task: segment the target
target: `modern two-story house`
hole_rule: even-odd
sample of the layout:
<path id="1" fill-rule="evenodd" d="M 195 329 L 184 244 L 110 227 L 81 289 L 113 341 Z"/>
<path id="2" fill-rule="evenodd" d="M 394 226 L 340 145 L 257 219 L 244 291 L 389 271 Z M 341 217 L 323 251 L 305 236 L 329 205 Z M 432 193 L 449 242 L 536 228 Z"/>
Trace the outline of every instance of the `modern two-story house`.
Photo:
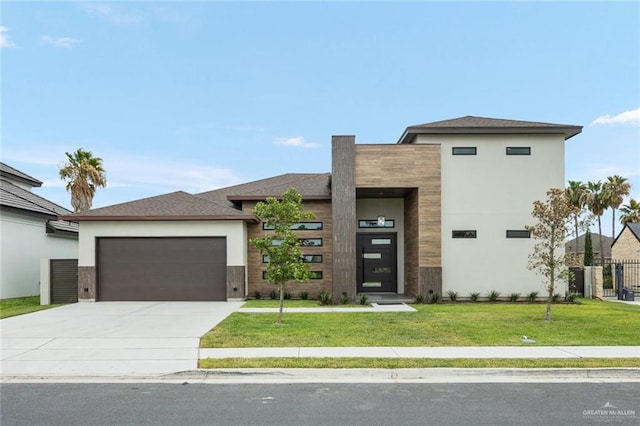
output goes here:
<path id="1" fill-rule="evenodd" d="M 266 260 L 249 243 L 249 239 L 271 231 L 251 213 L 255 204 L 269 196 L 277 197 L 293 186 L 303 195 L 305 209 L 315 212 L 316 219 L 295 226 L 312 272 L 310 283 L 290 284 L 288 290 L 294 297 L 305 291 L 313 297 L 322 290 L 332 293 L 337 300 L 345 293 L 353 300 L 359 294 L 396 294 L 410 296 L 456 291 L 462 298 L 473 292 L 526 293 L 543 289 L 541 278 L 526 267 L 534 243 L 524 225 L 531 224 L 532 202 L 545 199 L 548 188 L 564 186 L 564 141 L 582 132 L 580 126 L 466 116 L 459 118 L 407 127 L 395 144 L 357 144 L 354 136 L 332 136 L 332 173 L 314 174 L 289 174 L 198 194 L 178 192 L 64 216 L 79 223 L 79 296 L 80 300 L 224 300 L 266 294 L 275 288 L 264 280 Z"/>

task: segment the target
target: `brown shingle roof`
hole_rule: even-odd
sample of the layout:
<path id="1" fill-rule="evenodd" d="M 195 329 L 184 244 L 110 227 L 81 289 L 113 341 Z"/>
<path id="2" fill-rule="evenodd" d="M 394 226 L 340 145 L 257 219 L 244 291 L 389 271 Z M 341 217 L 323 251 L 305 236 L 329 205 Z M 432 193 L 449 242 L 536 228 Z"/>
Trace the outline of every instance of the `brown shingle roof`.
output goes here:
<path id="1" fill-rule="evenodd" d="M 81 221 L 116 220 L 122 221 L 127 220 L 238 220 L 245 220 L 256 221 L 255 216 L 243 212 L 239 210 L 204 199 L 181 191 L 176 192 L 91 210 L 72 214 L 60 218 L 66 220 Z"/>
<path id="2" fill-rule="evenodd" d="M 490 134 L 494 133 L 513 134 L 535 133 L 540 134 L 564 134 L 565 140 L 570 138 L 578 134 L 582 131 L 582 126 L 514 120 L 501 119 L 471 116 L 466 116 L 453 119 L 421 124 L 407 127 L 405 131 L 398 141 L 399 144 L 412 143 L 417 134 Z"/>
<path id="3" fill-rule="evenodd" d="M 297 189 L 304 199 L 331 199 L 330 184 L 330 173 L 300 174 L 292 173 L 264 179 L 234 186 L 197 194 L 197 196 L 207 200 L 222 203 L 228 203 L 228 200 L 263 200 L 268 197 L 279 197 L 292 187 Z"/>

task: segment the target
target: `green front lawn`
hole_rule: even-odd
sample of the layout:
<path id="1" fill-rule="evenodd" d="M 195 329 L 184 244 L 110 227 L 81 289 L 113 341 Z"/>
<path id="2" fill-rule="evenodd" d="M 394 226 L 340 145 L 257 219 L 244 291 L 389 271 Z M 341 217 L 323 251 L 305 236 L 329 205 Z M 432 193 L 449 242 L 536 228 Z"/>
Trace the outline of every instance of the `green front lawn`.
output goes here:
<path id="1" fill-rule="evenodd" d="M 201 347 L 320 347 L 369 346 L 511 346 L 526 345 L 519 340 L 524 335 L 536 340 L 538 346 L 607 346 L 612 345 L 631 346 L 640 345 L 640 307 L 618 303 L 587 300 L 581 300 L 581 304 L 555 304 L 552 309 L 553 322 L 544 322 L 545 304 L 509 303 L 461 303 L 422 305 L 413 305 L 419 312 L 411 313 L 329 313 L 307 314 L 287 313 L 284 317 L 285 324 L 281 326 L 275 325 L 276 314 L 234 313 L 208 333 L 201 340 Z"/>
<path id="2" fill-rule="evenodd" d="M 52 308 L 61 305 L 40 305 L 40 296 L 33 296 L 31 297 L 4 299 L 0 300 L 0 319 L 6 318 Z"/>

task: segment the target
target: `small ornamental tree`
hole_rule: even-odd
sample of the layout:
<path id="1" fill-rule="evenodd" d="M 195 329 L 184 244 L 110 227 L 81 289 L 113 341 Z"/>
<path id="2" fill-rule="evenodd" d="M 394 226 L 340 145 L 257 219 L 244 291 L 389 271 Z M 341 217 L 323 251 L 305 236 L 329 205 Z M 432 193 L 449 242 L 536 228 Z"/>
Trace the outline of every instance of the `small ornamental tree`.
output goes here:
<path id="1" fill-rule="evenodd" d="M 531 226 L 525 228 L 530 231 L 533 238 L 539 240 L 535 245 L 533 251 L 529 256 L 529 269 L 535 270 L 547 280 L 546 287 L 548 293 L 545 321 L 551 321 L 551 305 L 556 288 L 556 283 L 561 280 L 568 280 L 570 273 L 565 263 L 565 255 L 563 249 L 566 237 L 570 235 L 572 226 L 571 222 L 576 210 L 567 200 L 562 189 L 552 187 L 547 193 L 548 198 L 546 202 L 535 201 L 532 216 L 539 221 Z"/>
<path id="2" fill-rule="evenodd" d="M 259 238 L 251 239 L 250 243 L 259 250 L 260 254 L 268 258 L 265 280 L 276 285 L 279 293 L 279 306 L 278 325 L 282 323 L 285 287 L 288 281 L 305 282 L 310 278 L 309 266 L 304 261 L 298 237 L 292 230 L 292 225 L 305 220 L 315 219 L 315 215 L 311 212 L 304 212 L 302 204 L 302 197 L 294 187 L 283 194 L 281 200 L 271 197 L 267 198 L 265 202 L 258 202 L 254 209 L 254 214 L 273 231 Z"/>
<path id="3" fill-rule="evenodd" d="M 584 257 L 584 266 L 591 266 L 593 262 L 593 251 L 591 234 L 589 229 L 588 228 L 585 234 Z"/>

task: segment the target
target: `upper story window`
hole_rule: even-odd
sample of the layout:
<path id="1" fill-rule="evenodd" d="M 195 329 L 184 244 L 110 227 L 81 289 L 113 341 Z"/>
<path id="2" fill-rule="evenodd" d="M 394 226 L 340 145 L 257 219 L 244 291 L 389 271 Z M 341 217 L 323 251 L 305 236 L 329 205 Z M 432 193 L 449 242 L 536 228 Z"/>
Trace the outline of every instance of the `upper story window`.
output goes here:
<path id="1" fill-rule="evenodd" d="M 452 155 L 477 155 L 477 148 L 475 147 L 452 147 Z"/>
<path id="2" fill-rule="evenodd" d="M 473 239 L 477 238 L 477 231 L 475 230 L 453 230 L 452 233 L 452 238 L 473 238 Z"/>
<path id="3" fill-rule="evenodd" d="M 323 230 L 323 222 L 301 222 L 294 224 L 289 228 L 292 230 Z M 275 227 L 263 221 L 263 230 L 274 230 Z"/>
<path id="4" fill-rule="evenodd" d="M 530 238 L 530 231 L 526 230 L 507 230 L 506 233 L 506 237 L 509 238 Z"/>
<path id="5" fill-rule="evenodd" d="M 531 155 L 531 148 L 529 147 L 506 147 L 506 155 Z"/>

